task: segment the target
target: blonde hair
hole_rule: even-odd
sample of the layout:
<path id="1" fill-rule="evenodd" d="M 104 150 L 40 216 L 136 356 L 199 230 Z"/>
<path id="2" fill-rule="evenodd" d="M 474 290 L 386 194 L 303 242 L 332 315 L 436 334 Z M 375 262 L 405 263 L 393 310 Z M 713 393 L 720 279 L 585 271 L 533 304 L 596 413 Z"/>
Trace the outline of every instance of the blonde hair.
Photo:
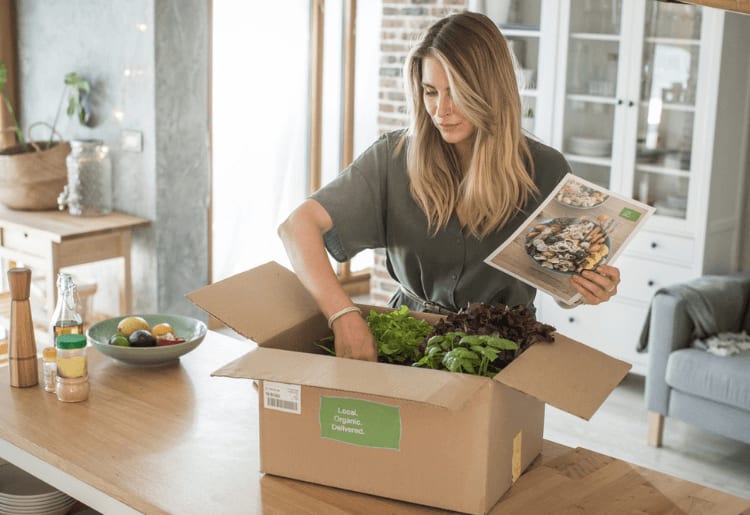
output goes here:
<path id="1" fill-rule="evenodd" d="M 476 13 L 464 12 L 443 18 L 430 27 L 420 43 L 410 53 L 404 67 L 405 84 L 411 124 L 401 143 L 410 138 L 407 155 L 407 164 L 411 182 L 411 194 L 424 212 L 433 233 L 446 226 L 453 212 L 460 212 L 465 229 L 480 239 L 506 224 L 515 213 L 525 205 L 530 195 L 538 191 L 533 179 L 533 163 L 526 140 L 521 131 L 521 104 L 512 57 L 504 38 L 493 22 L 486 17 Z M 433 57 L 444 66 L 454 104 L 475 127 L 472 158 L 468 170 L 462 170 L 458 156 L 452 145 L 444 141 L 423 104 L 422 63 L 426 57 Z"/>

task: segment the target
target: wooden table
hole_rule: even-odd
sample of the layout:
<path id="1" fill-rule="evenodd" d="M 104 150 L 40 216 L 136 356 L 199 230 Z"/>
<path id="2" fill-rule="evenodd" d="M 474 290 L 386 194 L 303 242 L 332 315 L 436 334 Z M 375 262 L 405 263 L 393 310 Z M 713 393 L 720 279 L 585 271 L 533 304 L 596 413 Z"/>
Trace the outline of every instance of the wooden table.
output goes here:
<path id="1" fill-rule="evenodd" d="M 10 210 L 0 205 L 0 260 L 20 262 L 43 271 L 46 279 L 47 312 L 51 314 L 56 302 L 56 278 L 60 268 L 115 258 L 123 258 L 124 273 L 121 279 L 120 298 L 120 312 L 124 314 L 132 312 L 131 251 L 131 233 L 133 229 L 146 226 L 151 222 L 145 219 L 120 213 L 93 217 L 73 216 L 66 211 L 28 211 Z"/>
<path id="2" fill-rule="evenodd" d="M 253 344 L 210 332 L 202 345 L 176 363 L 156 368 L 139 368 L 121 365 L 89 347 L 91 394 L 87 402 L 75 404 L 63 404 L 40 387 L 21 389 L 9 388 L 8 373 L 0 367 L 0 456 L 104 513 L 250 514 L 255 513 L 440 513 L 444 511 L 292 480 L 259 474 L 257 394 L 250 380 L 209 377 L 213 370 L 250 350 Z M 573 449 L 545 441 L 542 455 L 495 507 L 493 513 L 547 513 L 563 511 L 570 513 L 686 513 L 737 514 L 750 509 L 750 500 L 745 500 L 583 449 Z"/>

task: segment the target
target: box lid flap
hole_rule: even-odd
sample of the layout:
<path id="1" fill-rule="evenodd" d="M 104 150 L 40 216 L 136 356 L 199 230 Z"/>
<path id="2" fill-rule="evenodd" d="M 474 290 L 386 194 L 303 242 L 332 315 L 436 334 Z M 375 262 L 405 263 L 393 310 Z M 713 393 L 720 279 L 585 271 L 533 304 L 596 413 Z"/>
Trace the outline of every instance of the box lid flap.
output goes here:
<path id="1" fill-rule="evenodd" d="M 631 365 L 555 332 L 555 340 L 553 344 L 539 343 L 533 345 L 504 369 L 496 375 L 494 379 L 506 385 L 523 392 L 567 412 L 588 420 L 629 371 Z"/>
<path id="2" fill-rule="evenodd" d="M 315 301 L 293 272 L 275 262 L 268 263 L 217 282 L 187 294 L 188 298 L 198 306 L 237 332 L 261 345 L 290 327 L 321 313 Z"/>
<path id="3" fill-rule="evenodd" d="M 353 360 L 286 350 L 260 347 L 216 370 L 212 375 L 226 377 L 259 379 L 401 399 L 454 409 L 458 409 L 474 395 L 476 391 L 487 384 L 487 378 L 412 367 Z"/>

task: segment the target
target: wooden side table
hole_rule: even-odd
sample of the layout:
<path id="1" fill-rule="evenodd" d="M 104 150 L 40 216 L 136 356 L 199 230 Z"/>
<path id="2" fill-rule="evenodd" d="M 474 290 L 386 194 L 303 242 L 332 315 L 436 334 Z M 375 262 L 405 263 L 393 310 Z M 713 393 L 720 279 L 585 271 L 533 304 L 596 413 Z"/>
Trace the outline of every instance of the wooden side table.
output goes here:
<path id="1" fill-rule="evenodd" d="M 48 314 L 53 312 L 57 297 L 56 278 L 60 268 L 115 258 L 123 258 L 124 273 L 120 285 L 119 305 L 121 314 L 132 313 L 131 242 L 132 229 L 147 226 L 150 222 L 145 219 L 121 213 L 115 213 L 94 217 L 71 216 L 67 211 L 16 211 L 0 206 L 0 258 L 5 277 L 8 261 L 19 262 L 44 271 L 46 282 L 46 306 Z"/>

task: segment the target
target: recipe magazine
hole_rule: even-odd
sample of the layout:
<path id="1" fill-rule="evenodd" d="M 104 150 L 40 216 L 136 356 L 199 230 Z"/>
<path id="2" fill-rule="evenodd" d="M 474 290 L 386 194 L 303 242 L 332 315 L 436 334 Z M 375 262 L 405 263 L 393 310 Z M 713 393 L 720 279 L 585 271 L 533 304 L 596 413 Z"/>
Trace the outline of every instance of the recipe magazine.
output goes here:
<path id="1" fill-rule="evenodd" d="M 612 264 L 635 234 L 654 211 L 653 207 L 615 193 L 569 173 L 541 204 L 539 208 L 504 242 L 485 259 L 486 263 L 550 295 L 557 300 L 570 305 L 575 304 L 581 297 L 570 281 L 571 276 L 605 263 Z"/>

